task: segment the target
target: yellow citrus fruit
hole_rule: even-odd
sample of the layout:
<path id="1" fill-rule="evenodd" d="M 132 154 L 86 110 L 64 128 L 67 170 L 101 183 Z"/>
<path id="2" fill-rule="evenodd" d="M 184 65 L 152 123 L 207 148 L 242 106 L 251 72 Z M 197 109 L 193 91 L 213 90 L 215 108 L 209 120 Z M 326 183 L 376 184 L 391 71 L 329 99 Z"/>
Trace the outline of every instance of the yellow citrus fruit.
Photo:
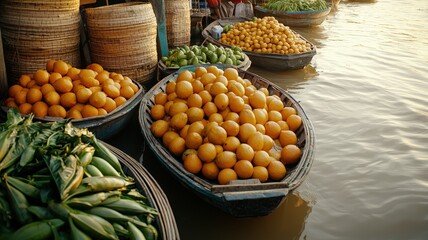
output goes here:
<path id="1" fill-rule="evenodd" d="M 245 88 L 241 83 L 237 82 L 229 84 L 228 83 L 228 88 L 230 92 L 233 92 L 236 96 L 243 97 L 245 94 Z"/>
<path id="2" fill-rule="evenodd" d="M 207 86 L 209 84 L 214 83 L 214 82 L 217 77 L 212 73 L 208 72 L 204 74 L 203 74 L 200 79 L 201 83 L 205 86 Z"/>
<path id="3" fill-rule="evenodd" d="M 127 99 L 129 99 L 134 96 L 135 93 L 132 87 L 130 86 L 125 86 L 120 89 L 120 95 Z"/>
<path id="4" fill-rule="evenodd" d="M 97 72 L 96 72 L 91 69 L 81 69 L 81 70 L 79 74 L 79 78 L 82 79 L 88 77 L 96 78 L 95 77 L 97 76 Z"/>
<path id="5" fill-rule="evenodd" d="M 32 107 L 32 111 L 36 117 L 40 118 L 44 118 L 48 113 L 48 109 L 49 107 L 46 103 L 42 101 L 37 101 L 39 102 L 34 103 Z"/>
<path id="6" fill-rule="evenodd" d="M 19 92 L 24 88 L 20 85 L 16 84 L 14 85 L 12 85 L 8 90 L 8 96 L 14 98 L 18 92 Z"/>
<path id="7" fill-rule="evenodd" d="M 206 68 L 206 69 L 208 73 L 211 73 L 215 75 L 216 76 L 220 75 L 220 70 L 217 66 L 213 65 L 211 65 Z"/>
<path id="8" fill-rule="evenodd" d="M 206 105 L 205 104 L 212 101 L 212 97 L 210 93 L 206 90 L 204 90 L 198 93 L 199 95 L 202 99 L 202 105 Z"/>
<path id="9" fill-rule="evenodd" d="M 210 94 L 213 96 L 217 96 L 219 94 L 223 93 L 227 93 L 228 91 L 227 87 L 221 82 L 214 82 L 210 88 L 209 89 Z"/>
<path id="10" fill-rule="evenodd" d="M 204 90 L 204 86 L 202 82 L 199 80 L 194 80 L 192 83 L 193 91 L 194 93 L 198 93 Z"/>
<path id="11" fill-rule="evenodd" d="M 197 155 L 198 154 L 188 154 L 184 159 L 183 163 L 183 167 L 189 172 L 195 174 L 199 173 L 201 171 L 203 164 L 202 162 Z"/>
<path id="12" fill-rule="evenodd" d="M 219 184 L 223 185 L 227 184 L 231 181 L 233 180 L 237 180 L 238 178 L 238 177 L 236 173 L 233 169 L 227 168 L 223 169 L 219 172 L 217 179 L 219 183 Z"/>
<path id="13" fill-rule="evenodd" d="M 198 157 L 204 162 L 211 162 L 215 159 L 217 154 L 215 145 L 211 143 L 203 143 L 198 149 Z"/>
<path id="14" fill-rule="evenodd" d="M 115 85 L 111 84 L 106 84 L 102 86 L 102 91 L 106 93 L 108 97 L 110 97 L 114 99 L 115 98 L 120 96 L 120 92 L 119 87 L 118 89 Z"/>
<path id="15" fill-rule="evenodd" d="M 191 82 L 193 79 L 193 75 L 189 70 L 185 70 L 181 72 L 180 72 L 177 77 L 176 81 L 177 83 L 182 81 L 186 81 Z"/>
<path id="16" fill-rule="evenodd" d="M 98 116 L 98 109 L 95 107 L 89 104 L 85 104 L 87 105 L 84 105 L 81 111 L 81 114 L 83 118 L 94 117 L 94 116 Z"/>
<path id="17" fill-rule="evenodd" d="M 167 94 L 164 92 L 158 92 L 160 93 L 156 94 L 155 99 L 155 104 L 164 105 L 166 104 L 167 100 Z"/>
<path id="18" fill-rule="evenodd" d="M 226 131 L 228 136 L 237 136 L 239 133 L 240 125 L 234 121 L 230 120 L 225 120 L 221 125 Z"/>
<path id="19" fill-rule="evenodd" d="M 178 113 L 185 113 L 188 109 L 188 107 L 186 103 L 180 102 L 174 102 L 176 103 L 172 103 L 168 110 L 169 115 L 173 116 L 174 115 Z"/>
<path id="20" fill-rule="evenodd" d="M 43 96 L 42 92 L 38 89 L 34 88 L 30 88 L 27 93 L 26 96 L 26 102 L 31 103 L 29 104 L 34 104 L 34 103 L 39 101 L 42 100 Z"/>
<path id="21" fill-rule="evenodd" d="M 282 120 L 286 121 L 289 116 L 292 115 L 297 115 L 297 111 L 292 107 L 285 107 L 280 111 L 282 116 Z"/>
<path id="22" fill-rule="evenodd" d="M 50 74 L 45 70 L 39 69 L 34 73 L 33 78 L 36 82 L 38 85 L 42 86 L 44 84 L 48 83 L 49 81 Z"/>
<path id="23" fill-rule="evenodd" d="M 254 170 L 254 168 L 251 162 L 247 160 L 239 160 L 234 166 L 233 168 L 237 174 L 239 178 L 243 179 L 247 179 L 252 177 Z"/>
<path id="24" fill-rule="evenodd" d="M 62 76 L 61 74 L 56 72 L 52 72 L 49 77 L 49 83 L 52 84 L 59 79 L 63 77 Z"/>
<path id="25" fill-rule="evenodd" d="M 67 111 L 67 113 L 66 117 L 68 118 L 75 119 L 79 119 L 83 118 L 83 117 L 80 111 L 76 109 L 69 109 L 71 110 Z"/>
<path id="26" fill-rule="evenodd" d="M 214 99 L 214 102 L 217 107 L 219 110 L 223 110 L 227 108 L 229 104 L 229 99 L 227 95 L 223 93 L 219 93 L 221 94 L 216 95 Z"/>
<path id="27" fill-rule="evenodd" d="M 126 103 L 127 100 L 123 97 L 122 96 L 118 96 L 120 97 L 114 98 L 114 100 L 116 103 L 117 107 L 118 107 Z"/>
<path id="28" fill-rule="evenodd" d="M 277 122 L 282 120 L 282 116 L 280 112 L 275 110 L 270 111 L 268 113 L 268 117 L 269 121 L 272 121 Z"/>
<path id="29" fill-rule="evenodd" d="M 223 75 L 229 80 L 237 80 L 239 75 L 238 76 L 238 71 L 236 69 L 232 68 L 226 68 L 224 71 Z"/>
<path id="30" fill-rule="evenodd" d="M 92 93 L 92 91 L 88 88 L 84 87 L 80 89 L 76 92 L 76 99 L 78 103 L 80 103 L 84 104 L 88 102 L 90 97 L 91 97 Z"/>
<path id="31" fill-rule="evenodd" d="M 59 60 L 60 61 L 55 61 L 53 65 L 53 72 L 55 72 L 59 73 L 63 76 L 66 76 L 67 72 L 68 72 L 69 68 L 68 64 L 63 61 Z"/>
<path id="32" fill-rule="evenodd" d="M 69 92 L 72 90 L 73 86 L 71 79 L 68 77 L 63 77 L 57 80 L 52 84 L 56 91 L 60 93 L 64 93 Z"/>
<path id="33" fill-rule="evenodd" d="M 97 74 L 95 78 L 95 79 L 99 81 L 100 84 L 102 84 L 108 80 L 109 78 L 110 80 L 109 75 L 110 73 L 108 71 L 104 70 L 103 71 Z"/>
<path id="34" fill-rule="evenodd" d="M 239 114 L 239 120 L 240 124 L 243 124 L 248 123 L 252 125 L 256 125 L 256 119 L 255 115 L 252 110 L 248 109 L 243 109 Z"/>
<path id="35" fill-rule="evenodd" d="M 195 70 L 195 78 L 200 78 L 203 74 L 207 73 L 207 69 L 203 67 L 197 67 Z"/>
<path id="36" fill-rule="evenodd" d="M 103 107 L 107 112 L 108 113 L 112 112 L 115 108 L 116 110 L 116 103 L 112 98 L 108 97 L 106 98 L 106 102 L 104 106 Z"/>
<path id="37" fill-rule="evenodd" d="M 72 92 L 67 92 L 69 93 L 65 93 L 60 96 L 60 102 L 62 106 L 66 108 L 70 108 L 74 106 L 77 102 L 76 95 Z"/>
<path id="38" fill-rule="evenodd" d="M 258 90 L 254 91 L 250 96 L 249 94 L 249 99 L 250 105 L 254 108 L 264 108 L 266 104 L 266 95 L 261 91 Z"/>
<path id="39" fill-rule="evenodd" d="M 272 159 L 268 152 L 262 150 L 260 151 L 256 151 L 254 157 L 252 161 L 255 166 L 262 166 L 267 167 L 271 161 Z"/>
<path id="40" fill-rule="evenodd" d="M 170 120 L 170 127 L 171 127 L 178 130 L 182 129 L 187 123 L 188 122 L 188 118 L 186 113 L 181 113 L 174 114 Z"/>
<path id="41" fill-rule="evenodd" d="M 55 91 L 51 91 L 47 93 L 44 96 L 44 100 L 48 105 L 53 106 L 51 105 L 56 105 L 60 104 L 60 95 Z"/>
<path id="42" fill-rule="evenodd" d="M 261 132 L 257 132 L 249 136 L 248 141 L 247 139 L 247 144 L 251 146 L 255 151 L 259 151 L 263 149 L 264 139 L 264 134 L 260 133 Z"/>
<path id="43" fill-rule="evenodd" d="M 192 132 L 199 133 L 197 134 L 202 135 L 202 133 L 204 129 L 205 126 L 204 125 L 202 122 L 203 121 L 198 121 L 191 123 L 188 130 L 188 133 Z"/>
<path id="44" fill-rule="evenodd" d="M 106 115 L 108 114 L 106 110 L 103 108 L 97 108 L 98 114 L 99 116 Z"/>
<path id="45" fill-rule="evenodd" d="M 45 65 L 47 71 L 49 72 L 53 72 L 54 67 L 54 63 L 57 61 L 54 60 L 50 60 L 46 63 L 46 67 Z"/>
<path id="46" fill-rule="evenodd" d="M 300 149 L 298 146 L 294 145 L 287 145 L 282 149 L 281 154 L 281 160 L 283 164 L 288 165 L 292 165 L 297 163 L 300 158 L 301 154 L 302 154 Z"/>
<path id="47" fill-rule="evenodd" d="M 186 137 L 185 140 L 186 147 L 192 149 L 198 149 L 201 144 L 202 146 L 202 142 L 203 140 L 201 135 L 195 132 L 188 132 Z"/>
<path id="48" fill-rule="evenodd" d="M 218 152 L 216 159 L 215 157 L 215 162 L 220 169 L 229 168 L 233 168 L 237 160 L 236 155 L 234 152 L 230 151 L 223 151 L 219 153 Z"/>
<path id="49" fill-rule="evenodd" d="M 281 100 L 274 98 L 268 105 L 268 111 L 276 111 L 281 112 L 282 109 L 283 111 L 284 106 L 283 102 Z"/>
<path id="50" fill-rule="evenodd" d="M 100 64 L 94 63 L 89 64 L 86 68 L 89 69 L 90 69 L 98 73 L 100 73 L 104 70 L 102 66 Z"/>
<path id="51" fill-rule="evenodd" d="M 218 109 L 216 105 L 214 104 L 216 103 L 211 102 L 207 102 L 203 107 L 204 112 L 207 117 L 209 117 L 211 114 L 219 112 L 218 111 Z"/>
<path id="52" fill-rule="evenodd" d="M 42 93 L 44 97 L 49 91 L 55 91 L 55 88 L 49 83 L 44 84 L 43 86 L 41 86 L 40 90 Z"/>
<path id="53" fill-rule="evenodd" d="M 181 81 L 176 83 L 175 91 L 178 97 L 182 99 L 186 99 L 191 95 L 193 94 L 193 88 L 192 84 L 188 81 Z M 184 70 L 182 73 L 185 72 Z"/>
<path id="54" fill-rule="evenodd" d="M 70 110 L 76 109 L 77 110 L 80 112 L 81 112 L 85 105 L 80 103 L 77 103 L 77 104 L 73 106 Z"/>
<path id="55" fill-rule="evenodd" d="M 281 128 L 278 123 L 277 123 L 273 121 L 270 121 L 266 122 L 264 126 L 265 126 L 265 134 L 269 136 L 273 139 L 277 139 L 280 133 L 281 129 Z"/>
<path id="56" fill-rule="evenodd" d="M 262 150 L 267 151 L 271 150 L 274 147 L 275 143 L 273 139 L 269 136 L 267 135 L 263 135 L 263 146 Z"/>
<path id="57" fill-rule="evenodd" d="M 165 114 L 165 107 L 163 105 L 159 105 L 157 104 L 153 106 L 150 111 L 151 117 L 155 120 L 159 120 L 164 118 Z"/>
<path id="58" fill-rule="evenodd" d="M 212 180 L 218 179 L 217 178 L 219 172 L 219 169 L 215 163 L 216 162 L 204 162 L 202 168 L 202 175 L 206 178 Z"/>
<path id="59" fill-rule="evenodd" d="M 288 117 L 286 121 L 288 125 L 290 130 L 292 131 L 296 131 L 301 125 L 302 124 L 302 120 L 300 116 L 299 115 L 295 115 L 293 114 Z"/>
<path id="60" fill-rule="evenodd" d="M 255 153 L 255 152 L 250 145 L 243 143 L 239 145 L 236 150 L 236 155 L 238 160 L 247 160 L 252 161 L 254 157 Z"/>
<path id="61" fill-rule="evenodd" d="M 229 112 L 229 114 L 228 112 L 224 118 L 224 121 L 230 120 L 235 122 L 238 123 L 239 123 L 239 114 L 235 112 Z"/>
<path id="62" fill-rule="evenodd" d="M 295 133 L 293 131 L 289 130 L 282 130 L 280 133 L 279 137 L 279 141 L 282 147 L 286 146 L 287 145 L 296 145 L 297 143 L 297 137 Z"/>
<path id="63" fill-rule="evenodd" d="M 269 177 L 269 174 L 267 168 L 263 166 L 255 166 L 253 170 L 254 170 L 253 173 L 252 178 L 254 178 L 259 179 L 262 183 L 267 181 Z"/>
<path id="64" fill-rule="evenodd" d="M 220 126 L 213 126 L 207 133 L 208 141 L 216 145 L 221 145 L 226 141 L 227 137 L 227 133 L 225 129 Z"/>
<path id="65" fill-rule="evenodd" d="M 194 107 L 201 108 L 202 106 L 202 99 L 200 95 L 196 93 L 194 93 L 190 95 L 187 100 L 187 104 L 189 108 Z"/>
<path id="66" fill-rule="evenodd" d="M 208 119 L 209 122 L 218 122 L 216 123 L 221 124 L 223 122 L 223 118 L 221 114 L 219 113 L 214 113 L 210 115 Z"/>
<path id="67" fill-rule="evenodd" d="M 73 67 L 72 68 L 71 67 L 67 73 L 67 76 L 71 78 L 72 80 L 76 80 L 80 78 L 78 75 L 79 74 L 81 70 L 77 68 Z"/>
<path id="68" fill-rule="evenodd" d="M 282 179 L 286 176 L 286 168 L 282 162 L 277 160 L 272 160 L 269 164 L 267 168 L 269 175 L 270 178 L 275 181 L 278 181 Z"/>
<path id="69" fill-rule="evenodd" d="M 153 123 L 152 122 L 151 128 L 151 132 L 157 137 L 161 137 L 168 131 L 169 127 L 169 123 L 167 121 L 163 120 L 158 120 Z"/>
<path id="70" fill-rule="evenodd" d="M 242 98 L 238 96 L 233 96 L 235 97 L 231 97 L 229 102 L 229 106 L 231 110 L 232 111 L 238 113 L 239 113 L 243 110 L 245 102 L 244 102 L 243 98 Z"/>
<path id="71" fill-rule="evenodd" d="M 104 92 L 94 92 L 89 98 L 89 103 L 93 106 L 97 108 L 101 108 L 105 105 L 107 96 L 106 95 Z"/>
<path id="72" fill-rule="evenodd" d="M 24 88 L 23 88 L 15 94 L 15 102 L 19 105 L 20 105 L 26 102 L 27 100 L 27 94 L 29 90 L 30 89 Z"/>
<path id="73" fill-rule="evenodd" d="M 166 94 L 170 94 L 174 92 L 175 92 L 176 84 L 178 84 L 174 81 L 172 81 L 168 83 L 167 82 L 165 90 Z"/>
<path id="74" fill-rule="evenodd" d="M 261 132 L 259 133 L 265 134 L 265 129 L 264 125 L 260 124 L 257 124 L 255 125 L 257 132 Z"/>
<path id="75" fill-rule="evenodd" d="M 238 138 L 233 136 L 229 136 L 223 144 L 222 146 L 224 151 L 230 151 L 235 152 L 239 145 L 241 144 Z"/>
<path id="76" fill-rule="evenodd" d="M 249 137 L 255 133 L 257 132 L 256 127 L 253 125 L 249 123 L 245 123 L 241 125 L 240 124 L 240 128 L 239 132 L 238 137 L 241 142 L 246 143 Z"/>
<path id="77" fill-rule="evenodd" d="M 53 105 L 48 108 L 48 115 L 53 117 L 57 117 L 64 118 L 66 117 L 66 112 L 65 108 L 60 105 Z"/>
<path id="78" fill-rule="evenodd" d="M 281 121 L 277 121 L 277 124 L 280 126 L 281 130 L 289 130 L 289 127 L 287 123 L 285 122 L 287 121 L 279 120 Z"/>
<path id="79" fill-rule="evenodd" d="M 183 128 L 182 127 L 180 131 L 179 129 L 179 135 L 183 138 L 185 139 L 188 133 L 188 130 L 190 125 L 186 124 Z"/>
<path id="80" fill-rule="evenodd" d="M 252 110 L 254 114 L 256 119 L 256 123 L 264 125 L 269 119 L 269 115 L 266 109 L 258 108 Z"/>
<path id="81" fill-rule="evenodd" d="M 26 115 L 31 113 L 32 111 L 32 104 L 28 103 L 25 102 L 25 103 L 20 104 L 18 108 L 18 109 L 21 114 L 25 114 Z"/>
<path id="82" fill-rule="evenodd" d="M 178 133 L 174 131 L 167 131 L 167 133 L 166 131 L 162 137 L 162 141 L 165 146 L 168 147 L 169 143 L 173 140 L 178 137 L 180 137 Z"/>
<path id="83" fill-rule="evenodd" d="M 172 155 L 177 156 L 181 156 L 184 151 L 186 150 L 185 141 L 182 137 L 177 137 L 169 143 L 168 148 Z M 161 121 L 160 119 L 159 121 Z"/>
<path id="84" fill-rule="evenodd" d="M 193 123 L 199 121 L 201 121 L 204 117 L 204 113 L 203 109 L 196 107 L 191 107 L 186 111 L 186 115 L 187 113 L 189 123 Z"/>

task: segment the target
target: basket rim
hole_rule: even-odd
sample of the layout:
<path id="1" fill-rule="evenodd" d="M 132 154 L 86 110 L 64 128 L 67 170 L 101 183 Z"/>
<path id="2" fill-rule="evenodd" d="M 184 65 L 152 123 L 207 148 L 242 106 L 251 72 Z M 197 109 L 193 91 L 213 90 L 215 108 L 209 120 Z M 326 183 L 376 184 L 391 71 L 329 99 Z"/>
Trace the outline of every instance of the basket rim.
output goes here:
<path id="1" fill-rule="evenodd" d="M 270 190 L 279 188 L 293 190 L 301 184 L 308 174 L 313 162 L 315 147 L 315 134 L 313 126 L 306 113 L 297 100 L 296 100 L 286 91 L 268 80 L 248 71 L 237 69 L 240 74 L 248 74 L 262 80 L 270 86 L 276 91 L 282 94 L 296 109 L 299 115 L 302 119 L 302 127 L 305 137 L 304 149 L 302 151 L 301 159 L 289 175 L 287 174 L 282 181 L 253 184 L 248 185 L 245 182 L 244 185 L 248 187 L 242 187 L 238 182 L 238 190 L 231 185 L 221 185 L 209 181 L 199 176 L 186 171 L 179 160 L 171 155 L 165 147 L 150 131 L 150 126 L 148 122 L 151 118 L 146 109 L 153 101 L 155 94 L 163 89 L 168 82 L 175 80 L 180 70 L 164 78 L 151 88 L 145 95 L 141 101 L 138 116 L 141 130 L 145 139 L 149 142 L 149 146 L 152 150 L 160 162 L 169 168 L 173 174 L 178 174 L 181 180 L 190 185 L 192 184 L 201 191 L 209 191 L 213 193 L 224 193 L 232 191 L 237 192 L 241 192 L 256 190 Z M 221 67 L 225 65 L 216 65 Z M 190 68 L 196 66 L 188 66 Z M 182 67 L 182 70 L 187 69 Z M 213 64 L 206 64 L 208 66 Z"/>

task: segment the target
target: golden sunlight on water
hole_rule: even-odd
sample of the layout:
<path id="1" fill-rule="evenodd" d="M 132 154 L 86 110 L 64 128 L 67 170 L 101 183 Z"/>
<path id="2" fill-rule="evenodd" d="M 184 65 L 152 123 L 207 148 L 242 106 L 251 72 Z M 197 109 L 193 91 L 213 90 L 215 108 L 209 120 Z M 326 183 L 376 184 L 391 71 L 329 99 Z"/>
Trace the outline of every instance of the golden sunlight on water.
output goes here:
<path id="1" fill-rule="evenodd" d="M 316 134 L 316 146 L 315 161 L 305 182 L 285 199 L 284 203 L 270 215 L 256 218 L 234 218 L 211 206 L 183 187 L 163 169 L 150 153 L 144 154 L 144 164 L 152 173 L 164 189 L 173 208 L 182 239 L 227 240 L 244 239 L 248 240 L 321 239 L 428 239 L 428 174 L 428 79 L 428 0 L 395 1 L 391 0 L 365 1 L 341 0 L 337 11 L 331 13 L 321 26 L 294 29 L 317 46 L 317 54 L 312 60 L 311 64 L 300 70 L 277 72 L 269 71 L 252 66 L 249 70 L 266 78 L 287 90 L 300 102 L 314 125 Z"/>

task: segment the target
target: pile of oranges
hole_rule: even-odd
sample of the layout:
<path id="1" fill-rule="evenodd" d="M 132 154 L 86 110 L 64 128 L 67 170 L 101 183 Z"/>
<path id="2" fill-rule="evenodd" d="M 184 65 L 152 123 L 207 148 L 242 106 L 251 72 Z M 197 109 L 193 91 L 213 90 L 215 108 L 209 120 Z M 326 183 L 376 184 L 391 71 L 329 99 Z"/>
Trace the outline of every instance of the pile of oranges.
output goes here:
<path id="1" fill-rule="evenodd" d="M 302 120 L 293 107 L 284 106 L 283 102 L 278 96 L 269 94 L 268 89 L 264 88 L 257 89 L 248 79 L 242 79 L 235 68 L 229 68 L 222 70 L 213 65 L 206 67 L 197 67 L 194 73 L 184 69 L 175 80 L 166 84 L 165 90 L 156 94 L 150 113 L 153 120 L 151 131 L 156 137 L 161 138 L 162 142 L 175 157 L 181 158 L 184 168 L 191 173 L 199 174 L 210 180 L 216 180 L 221 184 L 226 184 L 233 180 L 242 179 L 257 178 L 261 182 L 282 180 L 286 175 L 286 166 L 296 164 L 301 156 L 301 150 L 297 145 L 297 138 L 295 131 L 302 125 Z"/>
<path id="2" fill-rule="evenodd" d="M 18 108 L 21 114 L 27 114 L 34 113 L 35 117 L 43 118 L 46 116 L 77 119 L 105 115 L 109 113 L 118 107 L 123 104 L 137 92 L 139 88 L 131 79 L 118 73 L 105 71 L 102 66 L 96 63 L 89 64 L 86 69 L 80 69 L 73 67 L 65 62 L 60 60 L 49 60 L 46 65 L 46 69 L 40 69 L 32 74 L 22 75 L 17 83 L 8 89 L 8 97 L 4 102 L 4 106 Z"/>

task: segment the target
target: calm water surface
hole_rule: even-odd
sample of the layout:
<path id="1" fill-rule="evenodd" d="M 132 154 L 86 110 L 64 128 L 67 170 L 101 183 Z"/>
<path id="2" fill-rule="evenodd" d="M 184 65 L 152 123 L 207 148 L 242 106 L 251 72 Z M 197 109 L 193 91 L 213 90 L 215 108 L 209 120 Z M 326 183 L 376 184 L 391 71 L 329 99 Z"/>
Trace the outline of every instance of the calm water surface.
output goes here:
<path id="1" fill-rule="evenodd" d="M 145 155 L 144 163 L 163 187 L 173 208 L 182 239 L 264 240 L 295 239 L 428 239 L 428 26 L 428 0 L 397 1 L 393 0 L 363 1 L 348 1 L 342 0 L 337 11 L 330 14 L 322 26 L 294 29 L 318 47 L 318 53 L 307 67 L 301 70 L 272 73 L 255 67 L 250 70 L 274 82 L 289 91 L 301 104 L 312 121 L 316 132 L 316 157 L 310 173 L 304 183 L 286 198 L 285 202 L 271 214 L 265 217 L 236 219 L 209 205 L 181 186 L 149 155 Z"/>

